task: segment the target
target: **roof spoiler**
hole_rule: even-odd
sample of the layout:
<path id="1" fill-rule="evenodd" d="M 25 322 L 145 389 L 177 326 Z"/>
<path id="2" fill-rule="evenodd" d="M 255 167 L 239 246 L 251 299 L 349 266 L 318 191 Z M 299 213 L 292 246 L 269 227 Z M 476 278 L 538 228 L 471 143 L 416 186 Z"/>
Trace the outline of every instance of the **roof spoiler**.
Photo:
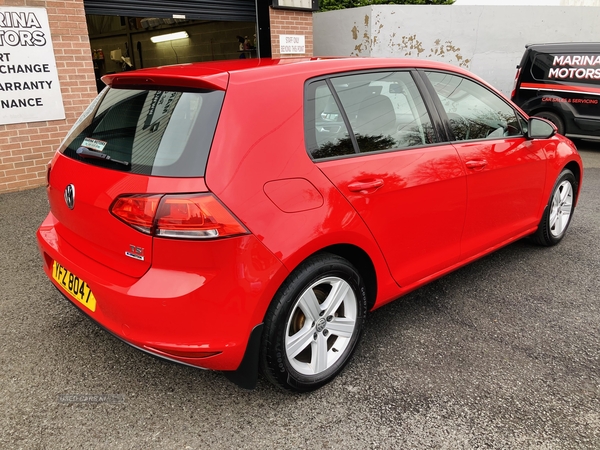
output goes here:
<path id="1" fill-rule="evenodd" d="M 113 88 L 130 89 L 149 88 L 193 89 L 226 90 L 229 80 L 229 74 L 226 72 L 219 72 L 200 76 L 196 76 L 154 73 L 145 75 L 139 73 L 131 74 L 123 73 L 106 75 L 101 78 L 104 83 Z"/>

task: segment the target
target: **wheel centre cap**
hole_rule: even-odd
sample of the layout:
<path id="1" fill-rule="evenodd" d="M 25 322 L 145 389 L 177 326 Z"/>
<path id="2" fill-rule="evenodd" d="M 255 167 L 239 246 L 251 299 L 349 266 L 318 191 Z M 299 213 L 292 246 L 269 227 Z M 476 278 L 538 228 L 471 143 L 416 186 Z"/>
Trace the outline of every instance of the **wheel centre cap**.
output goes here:
<path id="1" fill-rule="evenodd" d="M 325 329 L 327 322 L 325 318 L 321 318 L 317 321 L 316 326 L 316 331 L 319 332 L 323 331 Z"/>

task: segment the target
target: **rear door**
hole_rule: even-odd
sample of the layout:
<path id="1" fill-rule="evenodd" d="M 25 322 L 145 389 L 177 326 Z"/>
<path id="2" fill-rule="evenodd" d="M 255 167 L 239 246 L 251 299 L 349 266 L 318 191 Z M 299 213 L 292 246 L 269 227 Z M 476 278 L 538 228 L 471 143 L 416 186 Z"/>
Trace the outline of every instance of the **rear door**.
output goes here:
<path id="1" fill-rule="evenodd" d="M 381 249 L 395 280 L 401 285 L 409 285 L 457 262 L 460 254 L 460 241 L 466 209 L 466 184 L 464 170 L 455 148 L 451 145 L 438 144 L 437 131 L 410 71 L 389 71 L 341 76 L 311 83 L 307 89 L 306 132 L 310 153 L 322 171 L 351 203 L 366 223 Z"/>

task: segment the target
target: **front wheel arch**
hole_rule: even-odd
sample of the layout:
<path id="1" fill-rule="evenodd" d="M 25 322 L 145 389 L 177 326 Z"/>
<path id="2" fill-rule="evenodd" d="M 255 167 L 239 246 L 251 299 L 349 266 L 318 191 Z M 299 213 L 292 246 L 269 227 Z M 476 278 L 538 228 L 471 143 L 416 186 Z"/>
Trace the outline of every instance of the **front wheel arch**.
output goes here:
<path id="1" fill-rule="evenodd" d="M 582 175 L 581 168 L 575 161 L 571 161 L 563 168 L 570 170 L 573 174 L 576 180 L 577 184 L 577 192 L 575 192 L 576 196 L 575 203 L 576 206 L 581 188 Z"/>
<path id="2" fill-rule="evenodd" d="M 558 244 L 563 238 L 571 222 L 575 207 L 578 190 L 578 181 L 572 171 L 568 168 L 564 168 L 559 175 L 556 180 L 551 191 L 550 197 L 544 211 L 537 230 L 532 236 L 533 241 L 542 246 L 552 246 Z"/>

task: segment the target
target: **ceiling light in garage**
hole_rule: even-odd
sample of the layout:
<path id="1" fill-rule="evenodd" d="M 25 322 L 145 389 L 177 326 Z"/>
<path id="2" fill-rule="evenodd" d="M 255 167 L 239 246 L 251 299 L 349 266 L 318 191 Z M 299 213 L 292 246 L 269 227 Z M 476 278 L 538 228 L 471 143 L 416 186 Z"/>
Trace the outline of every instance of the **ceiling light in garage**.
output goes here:
<path id="1" fill-rule="evenodd" d="M 182 31 L 178 32 L 167 34 L 156 36 L 154 36 L 150 38 L 153 43 L 163 42 L 175 40 L 179 39 L 188 38 L 189 36 L 187 32 L 185 31 Z"/>

